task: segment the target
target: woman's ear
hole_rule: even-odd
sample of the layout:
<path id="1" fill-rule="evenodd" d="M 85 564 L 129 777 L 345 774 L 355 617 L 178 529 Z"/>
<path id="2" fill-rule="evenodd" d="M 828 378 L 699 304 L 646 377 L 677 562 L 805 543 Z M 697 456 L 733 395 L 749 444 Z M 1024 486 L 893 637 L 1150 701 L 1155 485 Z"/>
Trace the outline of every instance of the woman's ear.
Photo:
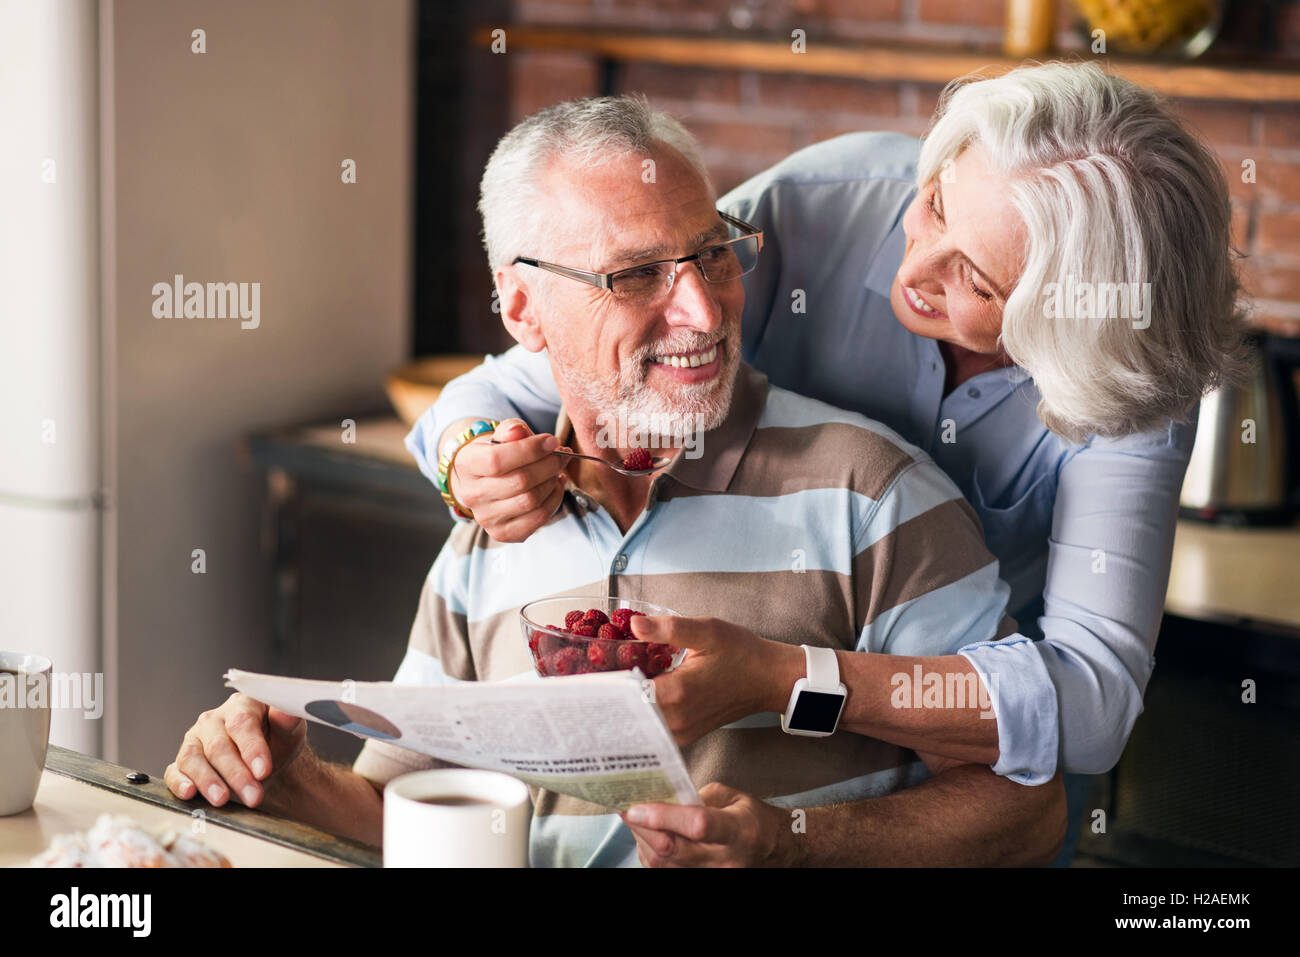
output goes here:
<path id="1" fill-rule="evenodd" d="M 514 339 L 530 351 L 539 352 L 547 347 L 537 308 L 537 300 L 533 292 L 519 277 L 515 268 L 511 266 L 498 269 L 495 276 L 498 305 L 504 326 Z"/>

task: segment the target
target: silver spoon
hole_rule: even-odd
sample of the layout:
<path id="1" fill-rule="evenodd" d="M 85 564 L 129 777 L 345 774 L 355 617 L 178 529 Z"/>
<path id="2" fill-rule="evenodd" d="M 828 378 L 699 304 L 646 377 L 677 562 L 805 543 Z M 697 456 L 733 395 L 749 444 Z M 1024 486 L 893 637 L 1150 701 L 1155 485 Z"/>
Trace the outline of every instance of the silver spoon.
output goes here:
<path id="1" fill-rule="evenodd" d="M 552 451 L 551 454 L 563 457 L 584 459 L 601 464 L 622 475 L 630 477 L 640 477 L 649 475 L 669 464 L 669 459 L 662 457 L 652 458 L 651 468 L 642 470 L 633 470 L 625 469 L 602 458 L 571 452 L 566 452 L 558 449 Z M 499 445 L 504 444 L 490 438 L 489 444 Z"/>

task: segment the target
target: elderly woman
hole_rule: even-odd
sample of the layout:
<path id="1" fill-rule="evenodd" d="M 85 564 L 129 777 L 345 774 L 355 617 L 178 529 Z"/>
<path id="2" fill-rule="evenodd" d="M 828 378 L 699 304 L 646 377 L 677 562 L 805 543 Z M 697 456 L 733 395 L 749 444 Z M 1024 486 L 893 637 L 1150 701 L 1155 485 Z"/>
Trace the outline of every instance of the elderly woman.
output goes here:
<path id="1" fill-rule="evenodd" d="M 912 670 L 902 655 L 857 655 L 840 669 L 851 694 L 840 728 L 980 764 L 1027 785 L 1045 782 L 1057 771 L 1099 774 L 1115 765 L 1143 703 L 1166 589 L 1180 486 L 1193 442 L 1197 400 L 1240 367 L 1242 326 L 1225 181 L 1213 157 L 1154 94 L 1088 64 L 1046 64 L 950 87 L 925 141 L 890 133 L 851 134 L 803 150 L 723 197 L 720 208 L 763 229 L 766 243 L 756 271 L 746 278 L 742 354 L 775 384 L 878 419 L 933 456 L 973 504 L 1011 592 L 1008 611 L 1021 624 L 1020 634 L 924 662 L 929 671 L 977 675 L 997 718 L 981 721 L 975 709 L 890 707 L 890 675 Z M 522 422 L 497 430 L 497 447 L 476 440 L 456 458 L 453 493 L 499 541 L 521 541 L 553 514 L 562 493 L 561 463 Z M 516 348 L 450 384 L 407 441 L 431 477 L 436 444 L 477 418 L 519 416 L 540 434 L 552 428 L 559 402 L 545 357 Z M 700 651 L 666 679 L 693 690 L 668 718 L 684 741 L 740 716 L 740 702 L 762 700 L 740 664 L 754 635 L 710 635 L 703 623 L 686 621 L 661 636 Z M 648 823 L 662 853 L 694 858 L 667 811 Z"/>

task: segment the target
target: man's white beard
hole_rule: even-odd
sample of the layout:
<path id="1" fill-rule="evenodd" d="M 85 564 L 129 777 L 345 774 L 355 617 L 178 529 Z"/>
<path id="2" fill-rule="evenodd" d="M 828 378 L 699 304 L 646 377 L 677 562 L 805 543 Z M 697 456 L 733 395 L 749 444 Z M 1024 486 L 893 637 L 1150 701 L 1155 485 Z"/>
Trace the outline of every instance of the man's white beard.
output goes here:
<path id="1" fill-rule="evenodd" d="M 673 383 L 661 391 L 651 387 L 641 372 L 649 370 L 645 364 L 652 352 L 644 350 L 624 363 L 617 382 L 584 375 L 566 364 L 556 363 L 557 369 L 566 386 L 589 410 L 593 410 L 599 422 L 625 424 L 619 434 L 643 427 L 646 422 L 655 422 L 660 444 L 680 446 L 691 436 L 718 428 L 728 415 L 740 357 L 734 348 L 735 337 L 728 337 L 725 346 L 719 344 L 719 353 L 723 360 L 717 375 L 706 382 L 697 384 Z M 694 352 L 708 344 L 673 346 L 674 351 Z"/>

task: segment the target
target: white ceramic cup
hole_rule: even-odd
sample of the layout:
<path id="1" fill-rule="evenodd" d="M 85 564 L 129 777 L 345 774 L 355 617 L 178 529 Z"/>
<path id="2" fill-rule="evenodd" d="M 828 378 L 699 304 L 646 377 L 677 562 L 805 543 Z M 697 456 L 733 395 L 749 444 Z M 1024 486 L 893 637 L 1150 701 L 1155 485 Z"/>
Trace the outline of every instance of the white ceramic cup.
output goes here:
<path id="1" fill-rule="evenodd" d="M 0 731 L 0 816 L 19 814 L 33 805 L 44 768 L 49 738 L 51 713 L 50 706 L 52 662 L 48 658 L 32 654 L 0 651 Z M 38 682 L 45 684 L 38 698 L 32 698 Z"/>
<path id="2" fill-rule="evenodd" d="M 442 769 L 405 774 L 390 781 L 384 788 L 383 867 L 527 867 L 531 805 L 528 787 L 519 780 L 497 772 L 466 769 Z M 425 803 L 430 797 L 470 801 L 459 805 Z"/>

